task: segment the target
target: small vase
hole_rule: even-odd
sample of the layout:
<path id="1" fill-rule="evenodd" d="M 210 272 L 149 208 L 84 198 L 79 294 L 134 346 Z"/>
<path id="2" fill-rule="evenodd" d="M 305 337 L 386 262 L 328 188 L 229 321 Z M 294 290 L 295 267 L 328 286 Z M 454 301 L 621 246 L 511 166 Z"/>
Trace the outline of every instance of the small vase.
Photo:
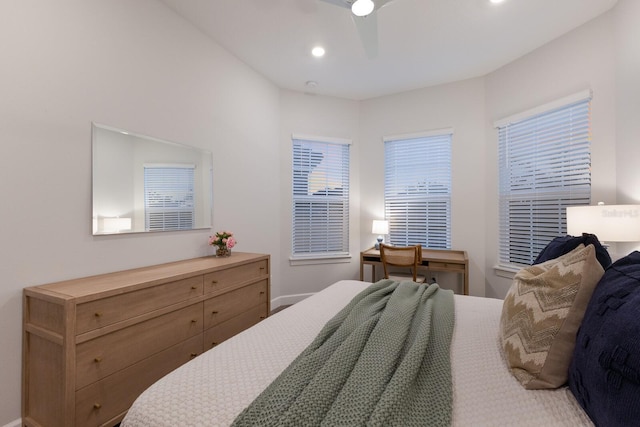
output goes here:
<path id="1" fill-rule="evenodd" d="M 231 249 L 230 249 L 225 246 L 217 246 L 216 251 L 216 256 L 219 257 L 229 257 L 231 254 Z"/>

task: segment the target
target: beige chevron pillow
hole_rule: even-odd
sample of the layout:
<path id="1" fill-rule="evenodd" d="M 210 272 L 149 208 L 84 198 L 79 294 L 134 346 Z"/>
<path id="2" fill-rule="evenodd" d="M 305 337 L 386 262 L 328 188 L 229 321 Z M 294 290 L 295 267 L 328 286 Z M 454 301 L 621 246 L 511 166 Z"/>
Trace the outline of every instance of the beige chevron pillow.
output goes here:
<path id="1" fill-rule="evenodd" d="M 559 387 L 566 383 L 569 367 L 575 344 L 575 337 L 594 289 L 604 272 L 595 255 L 594 245 L 581 245 L 572 251 L 558 258 L 525 268 L 516 274 L 512 285 L 505 298 L 501 318 L 501 336 L 504 353 L 510 370 L 526 389 L 546 389 Z"/>

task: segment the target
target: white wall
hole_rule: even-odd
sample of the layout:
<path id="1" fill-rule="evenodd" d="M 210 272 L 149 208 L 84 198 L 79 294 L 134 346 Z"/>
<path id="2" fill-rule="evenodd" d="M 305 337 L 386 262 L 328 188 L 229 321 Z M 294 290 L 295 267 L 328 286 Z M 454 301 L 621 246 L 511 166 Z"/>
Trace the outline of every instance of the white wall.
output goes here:
<path id="1" fill-rule="evenodd" d="M 280 246 L 279 223 L 281 207 L 279 188 L 270 180 L 280 176 L 279 135 L 279 90 L 174 14 L 162 4 L 153 0 L 69 0 L 50 2 L 25 0 L 0 3 L 0 157 L 2 208 L 0 212 L 2 243 L 0 247 L 0 343 L 0 426 L 20 417 L 21 359 L 21 288 L 64 279 L 210 254 L 207 230 L 122 236 L 91 236 L 91 120 L 147 135 L 200 147 L 214 152 L 214 227 L 236 231 L 239 251 L 270 252 L 273 257 L 273 282 L 280 281 L 278 253 L 271 250 Z"/>
<path id="2" fill-rule="evenodd" d="M 384 150 L 383 137 L 446 128 L 454 128 L 452 146 L 452 249 L 468 251 L 470 270 L 470 294 L 484 296 L 484 267 L 485 251 L 484 247 L 485 231 L 481 225 L 485 222 L 483 193 L 484 189 L 485 166 L 482 160 L 485 150 L 484 129 L 484 85 L 482 77 L 449 84 L 362 101 L 361 122 L 361 149 L 360 153 L 361 181 L 361 250 L 371 247 L 376 239 L 371 233 L 371 220 L 384 218 Z M 446 286 L 460 286 L 458 274 L 436 273 L 438 281 Z"/>
<path id="3" fill-rule="evenodd" d="M 638 168 L 640 161 L 640 1 L 634 0 L 621 0 L 614 10 L 615 50 L 616 80 L 616 106 L 617 174 L 617 195 L 619 203 L 640 203 L 640 174 Z"/>
<path id="4" fill-rule="evenodd" d="M 620 0 L 613 12 L 614 17 L 616 81 L 616 138 L 617 146 L 616 155 L 617 203 L 624 204 L 640 204 L 640 174 L 637 169 L 640 162 L 640 31 L 640 1 L 634 0 Z M 640 244 L 632 243 L 617 243 L 618 255 L 624 255 L 634 250 L 640 250 Z"/>
<path id="5" fill-rule="evenodd" d="M 494 121 L 586 89 L 593 90 L 592 111 L 592 201 L 616 202 L 616 173 L 615 84 L 613 22 L 611 13 L 607 13 L 592 21 L 486 76 L 486 149 L 485 162 L 487 175 L 485 192 L 486 220 L 486 260 L 485 267 L 487 296 L 503 298 L 511 283 L 510 278 L 498 276 L 493 268 L 497 263 L 498 201 L 497 133 L 493 126 Z"/>

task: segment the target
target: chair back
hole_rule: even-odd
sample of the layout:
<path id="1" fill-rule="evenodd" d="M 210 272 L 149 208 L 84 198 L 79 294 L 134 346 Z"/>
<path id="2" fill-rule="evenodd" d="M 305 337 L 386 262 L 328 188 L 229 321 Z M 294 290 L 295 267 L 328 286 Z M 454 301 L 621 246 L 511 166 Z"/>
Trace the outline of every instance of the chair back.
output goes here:
<path id="1" fill-rule="evenodd" d="M 418 245 L 399 247 L 380 244 L 380 253 L 384 271 L 384 277 L 389 278 L 389 266 L 407 267 L 411 268 L 414 283 L 417 280 L 417 270 L 418 266 L 422 261 L 422 256 L 421 245 Z"/>

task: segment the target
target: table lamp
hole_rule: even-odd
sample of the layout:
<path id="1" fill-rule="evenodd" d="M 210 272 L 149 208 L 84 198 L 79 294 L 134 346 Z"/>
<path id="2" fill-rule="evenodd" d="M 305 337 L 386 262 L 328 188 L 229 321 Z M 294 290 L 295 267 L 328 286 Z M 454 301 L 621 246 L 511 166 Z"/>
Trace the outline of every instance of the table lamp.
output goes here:
<path id="1" fill-rule="evenodd" d="M 640 205 L 609 205 L 599 204 L 596 206 L 579 206 L 567 207 L 567 234 L 574 236 L 579 236 L 583 233 L 595 234 L 604 246 L 605 242 L 635 242 L 640 241 Z"/>
<path id="2" fill-rule="evenodd" d="M 380 244 L 384 241 L 383 236 L 389 234 L 389 225 L 388 221 L 384 220 L 373 220 L 372 227 L 372 234 L 377 234 L 377 242 L 374 249 L 379 250 Z"/>

